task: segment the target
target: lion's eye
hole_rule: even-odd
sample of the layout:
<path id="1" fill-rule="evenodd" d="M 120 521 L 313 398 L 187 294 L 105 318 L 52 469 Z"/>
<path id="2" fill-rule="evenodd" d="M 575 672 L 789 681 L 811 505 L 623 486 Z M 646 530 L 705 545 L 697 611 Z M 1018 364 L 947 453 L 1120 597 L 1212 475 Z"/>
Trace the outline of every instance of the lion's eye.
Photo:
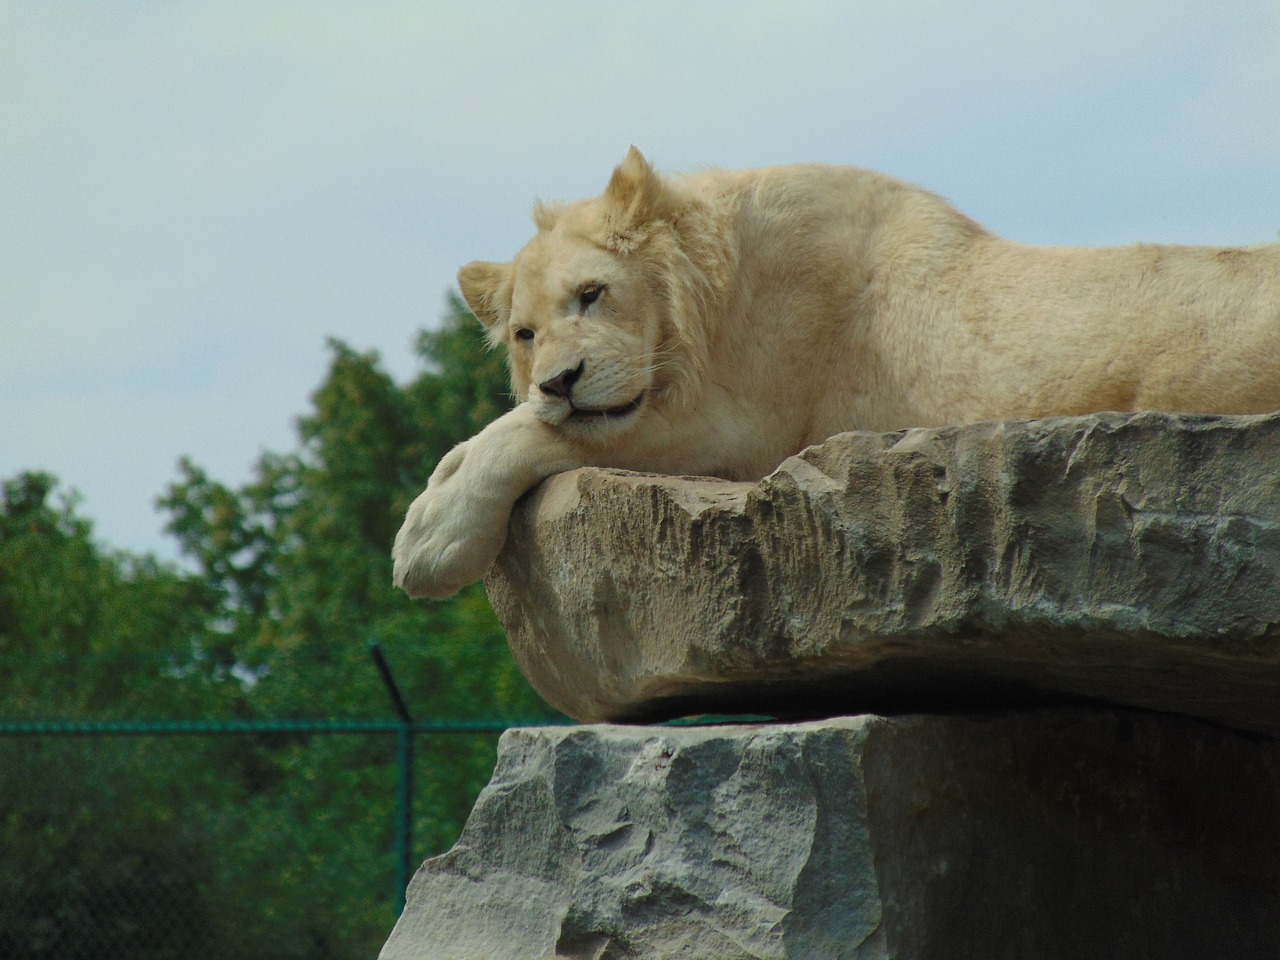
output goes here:
<path id="1" fill-rule="evenodd" d="M 585 309 L 597 301 L 605 289 L 604 285 L 592 283 L 594 284 L 588 284 L 581 288 L 578 296 L 579 300 L 580 309 L 585 311 Z"/>
<path id="2" fill-rule="evenodd" d="M 515 332 L 515 338 L 521 341 L 528 342 L 533 340 L 535 336 L 534 330 L 527 328 L 518 328 Z"/>

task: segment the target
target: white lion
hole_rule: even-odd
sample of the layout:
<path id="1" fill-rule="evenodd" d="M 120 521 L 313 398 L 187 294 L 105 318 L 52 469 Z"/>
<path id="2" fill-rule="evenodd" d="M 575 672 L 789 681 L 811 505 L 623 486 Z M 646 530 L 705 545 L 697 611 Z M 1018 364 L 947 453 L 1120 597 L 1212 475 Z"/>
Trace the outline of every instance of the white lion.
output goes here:
<path id="1" fill-rule="evenodd" d="M 536 206 L 537 234 L 510 264 L 470 263 L 458 275 L 463 296 L 495 344 L 506 344 L 518 406 L 445 456 L 410 509 L 394 545 L 394 582 L 414 596 L 446 597 L 483 576 L 502 548 L 513 502 L 548 475 L 587 465 L 756 480 L 805 447 L 852 428 L 879 431 L 1001 418 L 1033 418 L 1108 410 L 1246 413 L 1280 410 L 1280 245 L 1226 249 L 1141 245 L 1111 250 L 1023 246 L 994 236 L 936 196 L 871 171 L 810 164 L 739 172 L 711 171 L 680 179 L 662 178 L 634 148 L 614 172 L 603 196 L 563 206 Z"/>

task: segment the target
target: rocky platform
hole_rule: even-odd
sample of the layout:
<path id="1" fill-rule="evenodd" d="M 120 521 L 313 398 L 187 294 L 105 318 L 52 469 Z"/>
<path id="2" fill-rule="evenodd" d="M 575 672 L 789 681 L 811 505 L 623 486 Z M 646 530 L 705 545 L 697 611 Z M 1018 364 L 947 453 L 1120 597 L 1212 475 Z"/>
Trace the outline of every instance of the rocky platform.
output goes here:
<path id="1" fill-rule="evenodd" d="M 589 469 L 551 477 L 516 507 L 508 544 L 485 583 L 520 666 L 546 701 L 581 721 L 651 720 L 702 712 L 804 717 L 871 712 L 935 711 L 1093 700 L 1193 715 L 1249 731 L 1280 734 L 1280 417 L 1105 415 L 875 434 L 845 433 L 784 462 L 774 474 L 755 484 Z"/>
<path id="2" fill-rule="evenodd" d="M 670 728 L 597 726 L 512 730 L 503 736 L 496 771 L 453 851 L 424 863 L 410 887 L 408 906 L 381 960 L 623 960 L 955 960 L 1255 959 L 1280 957 L 1280 744 L 1181 718 L 1127 711 L 1058 709 L 976 717 L 845 718 L 798 724 Z"/>
<path id="3" fill-rule="evenodd" d="M 790 459 L 756 485 L 586 469 L 550 479 L 516 506 L 507 546 L 486 583 L 521 668 L 548 701 L 581 721 L 641 721 L 702 714 L 755 714 L 794 721 L 711 726 L 591 726 L 510 731 L 458 845 L 420 868 L 383 960 L 625 960 L 942 960 L 1274 958 L 1280 955 L 1280 417 L 1186 417 L 1144 413 L 841 436 Z"/>

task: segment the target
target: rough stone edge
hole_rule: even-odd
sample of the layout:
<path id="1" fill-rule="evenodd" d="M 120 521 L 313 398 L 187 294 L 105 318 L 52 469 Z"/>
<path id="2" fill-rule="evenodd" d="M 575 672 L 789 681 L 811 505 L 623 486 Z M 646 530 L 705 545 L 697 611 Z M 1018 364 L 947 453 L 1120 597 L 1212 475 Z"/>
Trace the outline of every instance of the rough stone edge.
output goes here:
<path id="1" fill-rule="evenodd" d="M 848 434 L 790 459 L 760 485 L 650 476 L 603 470 L 582 470 L 550 479 L 521 504 L 513 518 L 511 542 L 486 582 L 521 667 L 548 701 L 582 720 L 643 719 L 699 711 L 747 710 L 762 685 L 750 683 L 740 694 L 735 684 L 764 665 L 785 685 L 787 675 L 805 671 L 804 658 L 770 662 L 767 640 L 746 635 L 748 670 L 736 671 L 733 664 L 719 664 L 715 680 L 682 679 L 680 673 L 614 663 L 587 637 L 564 643 L 557 611 L 558 591 L 568 592 L 588 562 L 607 565 L 607 559 L 585 557 L 556 576 L 529 573 L 539 551 L 532 532 L 539 517 L 567 512 L 606 489 L 628 488 L 641 506 L 663 516 L 682 514 L 693 524 L 715 517 L 732 523 L 757 522 L 770 497 L 795 494 L 801 476 L 811 489 L 840 488 L 825 459 L 831 442 L 858 445 L 870 460 L 892 458 L 906 471 L 927 469 L 932 451 L 1021 431 L 1039 442 L 1062 445 L 1070 463 L 1082 443 L 1117 443 L 1136 433 L 1153 445 L 1177 445 L 1185 435 L 1218 435 L 1246 450 L 1260 445 L 1273 451 L 1273 463 L 1280 463 L 1280 417 L 1195 417 L 1148 413 L 1024 422 L 1012 421 L 885 434 Z M 936 644 L 911 648 L 912 632 L 898 627 L 878 635 L 869 630 L 846 651 L 852 686 L 857 701 L 838 704 L 835 712 L 926 708 L 941 684 L 928 676 L 948 660 L 949 650 Z M 1098 648 L 1092 656 L 1107 659 L 1106 645 L 1116 640 L 1167 644 L 1170 669 L 1196 673 L 1201 651 L 1147 632 L 1123 609 L 1070 614 L 1066 630 L 1035 623 L 1035 606 L 1019 610 L 996 610 L 993 615 L 1003 630 L 1042 632 L 1049 644 Z M 1256 731 L 1280 734 L 1280 710 L 1268 717 L 1231 716 L 1232 684 L 1250 685 L 1260 667 L 1274 673 L 1280 658 L 1280 615 L 1272 617 L 1260 652 L 1231 660 L 1231 648 L 1240 638 L 1211 638 L 1227 648 L 1217 677 L 1205 676 L 1206 690 L 1227 708 L 1198 710 L 1193 698 L 1188 712 Z M 995 656 L 995 665 L 972 660 L 971 682 L 987 706 L 1046 697 L 1063 701 L 1096 694 L 1071 688 L 1046 691 L 1000 674 L 999 631 L 973 622 L 970 610 L 949 629 Z M 589 663 L 601 686 L 589 708 L 559 695 L 560 688 L 582 686 L 561 671 L 561 664 Z M 1167 700 L 1127 696 L 1122 690 L 1103 692 L 1105 698 L 1150 709 L 1170 709 Z M 887 690 L 916 674 L 918 690 L 896 707 Z M 646 656 L 644 637 L 626 640 L 637 659 Z M 877 647 L 897 647 L 902 656 L 884 656 Z M 1280 518 L 1280 498 L 1273 518 L 1262 518 L 1274 526 Z M 1275 557 L 1275 580 L 1280 583 L 1280 556 Z M 1254 628 L 1238 630 L 1244 638 Z"/>

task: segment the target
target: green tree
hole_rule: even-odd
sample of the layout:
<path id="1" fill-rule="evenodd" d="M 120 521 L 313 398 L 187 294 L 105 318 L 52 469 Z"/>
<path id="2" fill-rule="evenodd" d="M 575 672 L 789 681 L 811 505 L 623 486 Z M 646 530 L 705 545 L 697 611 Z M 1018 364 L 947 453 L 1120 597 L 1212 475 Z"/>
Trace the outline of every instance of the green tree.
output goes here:
<path id="1" fill-rule="evenodd" d="M 203 581 L 149 559 L 102 551 L 92 539 L 92 523 L 76 514 L 76 495 L 60 490 L 54 476 L 29 471 L 0 485 L 0 668 L 6 681 L 6 714 L 13 719 L 46 715 L 110 717 L 128 716 L 141 708 L 164 710 L 171 717 L 209 708 L 209 664 L 199 656 L 199 642 L 214 601 Z M 105 669 L 104 664 L 129 665 L 142 669 Z"/>
<path id="2" fill-rule="evenodd" d="M 244 705 L 250 715 L 269 717 L 388 716 L 391 707 L 365 648 L 371 639 L 383 646 L 414 713 L 421 719 L 554 718 L 521 677 L 482 590 L 474 586 L 447 603 L 414 603 L 391 587 L 390 546 L 410 500 L 421 490 L 436 462 L 452 447 L 510 406 L 502 357 L 486 348 L 475 321 L 455 296 L 440 327 L 417 338 L 422 371 L 410 384 L 400 387 L 381 368 L 378 357 L 331 340 L 331 367 L 299 425 L 301 447 L 295 454 L 263 456 L 252 482 L 237 490 L 218 483 L 190 461 L 162 501 L 173 531 L 217 598 L 209 647 L 245 675 Z M 242 804 L 246 834 L 255 838 L 227 854 L 254 862 L 307 863 L 307 850 L 332 849 L 329 837 L 375 823 L 385 825 L 384 844 L 391 850 L 395 790 L 390 781 L 389 742 L 376 749 L 355 740 L 281 742 L 256 755 L 259 778 L 271 783 L 324 784 L 326 820 L 314 824 L 296 793 L 281 787 L 256 791 Z M 450 846 L 493 767 L 495 736 L 430 737 L 417 772 L 417 853 L 437 852 Z M 310 888 L 284 885 L 261 899 L 277 911 L 293 897 L 301 914 L 323 889 L 348 895 L 353 886 L 370 891 L 368 912 L 347 919 L 347 929 L 387 929 L 385 863 L 349 863 L 331 857 L 315 861 Z"/>
<path id="3" fill-rule="evenodd" d="M 0 665 L 10 681 L 9 717 L 164 718 L 386 718 L 392 712 L 365 645 L 378 640 L 419 719 L 554 718 L 519 675 L 482 590 L 474 586 L 447 603 L 414 602 L 391 588 L 390 545 L 405 510 L 446 450 L 508 408 L 503 358 L 486 349 L 474 320 L 455 296 L 440 327 L 417 338 L 422 372 L 404 387 L 392 382 L 375 356 L 332 341 L 330 368 L 299 425 L 299 449 L 262 456 L 250 483 L 233 488 L 186 459 L 160 502 L 193 573 L 100 549 L 71 497 L 47 474 L 25 474 L 4 485 L 0 529 Z M 50 739 L 0 741 L 0 847 L 15 854 L 0 862 L 0 900 L 48 903 L 33 939 L 0 941 L 0 955 L 22 957 L 123 956 L 350 957 L 374 955 L 392 923 L 395 777 L 390 736 L 265 736 L 133 740 L 125 746 Z M 493 735 L 423 737 L 416 779 L 418 856 L 448 848 L 493 767 Z M 189 917 L 189 926 L 154 945 L 140 934 L 155 906 Z M 81 940 L 53 937 L 61 916 Z"/>
<path id="4" fill-rule="evenodd" d="M 420 334 L 417 344 L 424 371 L 402 389 L 380 368 L 378 357 L 333 340 L 330 373 L 312 397 L 312 411 L 300 420 L 301 450 L 291 455 L 268 454 L 259 461 L 254 481 L 237 490 L 216 482 L 190 460 L 180 463 L 181 478 L 160 501 L 171 517 L 169 526 L 215 596 L 217 637 L 209 640 L 210 649 L 261 678 L 249 698 L 257 710 L 275 716 L 314 715 L 317 708 L 346 715 L 383 709 L 386 699 L 363 651 L 365 642 L 377 639 L 390 653 L 411 702 L 424 715 L 460 718 L 552 715 L 520 679 L 481 589 L 474 587 L 448 603 L 414 603 L 391 588 L 390 546 L 410 500 L 421 490 L 439 457 L 510 406 L 502 357 L 486 349 L 477 324 L 455 296 L 439 329 Z M 299 671 L 308 661 L 330 672 L 322 705 Z"/>
<path id="5" fill-rule="evenodd" d="M 0 956 L 24 960 L 89 957 L 163 958 L 189 946 L 189 956 L 217 956 L 217 926 L 200 891 L 201 879 L 215 868 L 214 845 L 192 808 L 226 794 L 216 765 L 176 753 L 161 760 L 156 742 L 133 741 L 129 749 L 107 749 L 68 737 L 4 738 L 0 743 Z M 171 717 L 208 715 L 221 709 L 228 688 L 198 651 L 212 599 L 200 580 L 149 559 L 105 552 L 92 540 L 92 525 L 76 513 L 76 499 L 47 474 L 32 471 L 0 485 L 0 673 L 4 678 L 6 720 L 63 717 L 121 718 L 152 709 Z M 182 916 L 180 923 L 156 924 L 167 916 Z"/>

